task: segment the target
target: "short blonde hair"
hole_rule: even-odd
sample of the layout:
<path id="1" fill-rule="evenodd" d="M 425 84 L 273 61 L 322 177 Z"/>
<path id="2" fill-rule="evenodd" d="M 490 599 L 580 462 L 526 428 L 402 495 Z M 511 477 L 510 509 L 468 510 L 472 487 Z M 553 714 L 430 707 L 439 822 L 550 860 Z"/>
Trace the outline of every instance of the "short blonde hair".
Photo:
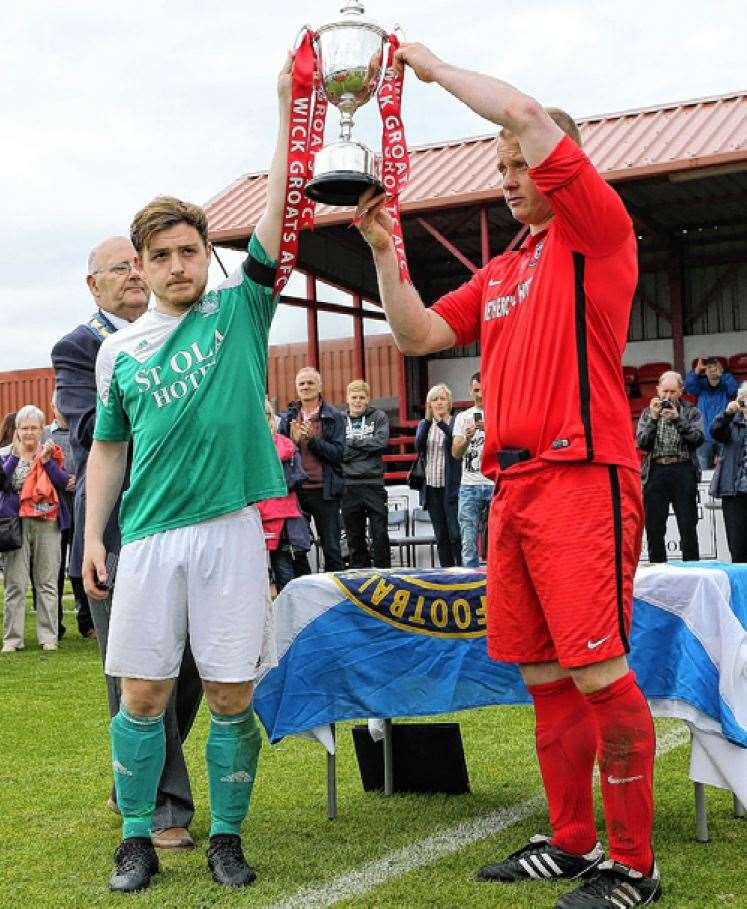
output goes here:
<path id="1" fill-rule="evenodd" d="M 568 113 L 561 109 L 556 107 L 544 107 L 545 111 L 555 124 L 581 148 L 582 142 L 580 131 L 575 121 Z M 506 140 L 514 139 L 515 135 L 511 131 L 504 127 L 499 131 L 499 138 Z"/>
<path id="2" fill-rule="evenodd" d="M 453 396 L 449 387 L 443 382 L 432 387 L 428 392 L 426 398 L 426 404 L 430 404 L 437 395 L 444 392 L 449 402 L 449 407 L 451 408 L 453 404 Z"/>
<path id="3" fill-rule="evenodd" d="M 368 397 L 370 397 L 370 385 L 363 379 L 354 379 L 347 385 L 346 393 L 349 394 L 354 391 L 363 392 Z"/>
<path id="4" fill-rule="evenodd" d="M 16 414 L 15 422 L 17 428 L 24 422 L 31 421 L 35 421 L 43 428 L 45 424 L 45 417 L 43 411 L 35 405 L 29 404 L 20 408 Z"/>
<path id="5" fill-rule="evenodd" d="M 181 223 L 185 223 L 195 228 L 206 246 L 208 242 L 208 222 L 206 213 L 201 207 L 171 196 L 159 196 L 152 200 L 135 215 L 130 228 L 130 239 L 139 256 L 148 247 L 153 235 Z"/>

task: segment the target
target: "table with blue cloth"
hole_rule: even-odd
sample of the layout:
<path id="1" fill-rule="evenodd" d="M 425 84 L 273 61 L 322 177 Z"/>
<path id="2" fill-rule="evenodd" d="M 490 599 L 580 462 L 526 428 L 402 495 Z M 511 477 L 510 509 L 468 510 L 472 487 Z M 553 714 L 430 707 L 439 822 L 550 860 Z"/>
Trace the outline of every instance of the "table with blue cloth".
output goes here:
<path id="1" fill-rule="evenodd" d="M 516 665 L 489 660 L 486 649 L 486 577 L 483 571 L 463 569 L 367 569 L 300 577 L 289 584 L 275 601 L 274 614 L 279 665 L 259 676 L 254 705 L 272 743 L 292 734 L 312 732 L 331 752 L 335 750 L 329 726 L 341 720 L 425 716 L 490 705 L 527 704 L 531 701 Z M 692 732 L 690 775 L 695 782 L 729 788 L 741 804 L 747 803 L 747 566 L 702 562 L 639 568 L 635 581 L 630 663 L 655 715 L 681 718 Z"/>

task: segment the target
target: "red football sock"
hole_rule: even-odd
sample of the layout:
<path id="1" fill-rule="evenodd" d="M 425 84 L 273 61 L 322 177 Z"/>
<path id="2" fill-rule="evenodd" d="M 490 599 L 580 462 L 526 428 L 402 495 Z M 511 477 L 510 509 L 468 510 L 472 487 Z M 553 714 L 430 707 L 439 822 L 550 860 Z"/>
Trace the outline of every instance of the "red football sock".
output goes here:
<path id="1" fill-rule="evenodd" d="M 587 696 L 597 724 L 600 778 L 609 844 L 609 857 L 648 875 L 654 865 L 651 839 L 653 820 L 653 769 L 655 754 L 655 732 L 649 707 L 632 671 L 610 685 Z"/>
<path id="2" fill-rule="evenodd" d="M 528 686 L 534 701 L 536 721 L 536 748 L 548 803 L 553 845 L 575 854 L 584 854 L 593 849 L 597 841 L 593 807 L 592 778 L 596 752 L 596 729 L 593 716 L 585 699 L 569 677 L 553 682 Z"/>

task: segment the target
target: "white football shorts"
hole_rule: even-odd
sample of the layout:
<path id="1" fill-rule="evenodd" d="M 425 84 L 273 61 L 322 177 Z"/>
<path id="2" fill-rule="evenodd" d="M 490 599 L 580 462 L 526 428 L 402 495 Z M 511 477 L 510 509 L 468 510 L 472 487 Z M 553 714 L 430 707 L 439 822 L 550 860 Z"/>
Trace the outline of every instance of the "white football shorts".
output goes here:
<path id="1" fill-rule="evenodd" d="M 106 659 L 106 674 L 116 677 L 162 680 L 177 677 L 188 635 L 199 675 L 203 680 L 229 683 L 251 681 L 264 669 L 277 665 L 266 550 L 261 520 L 256 506 L 249 507 L 196 524 L 161 532 L 125 545 L 120 554 L 113 596 Z"/>

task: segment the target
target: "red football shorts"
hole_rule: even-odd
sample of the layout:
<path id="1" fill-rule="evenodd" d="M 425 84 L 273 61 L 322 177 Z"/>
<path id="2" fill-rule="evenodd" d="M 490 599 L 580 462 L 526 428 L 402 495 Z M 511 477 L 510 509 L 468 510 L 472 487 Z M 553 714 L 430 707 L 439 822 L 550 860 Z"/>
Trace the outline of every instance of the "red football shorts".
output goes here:
<path id="1" fill-rule="evenodd" d="M 600 464 L 564 464 L 532 461 L 512 468 L 501 476 L 498 493 L 492 501 L 489 519 L 487 588 L 488 594 L 488 652 L 496 660 L 520 663 L 532 663 L 556 660 L 565 668 L 579 667 L 626 654 L 632 611 L 633 580 L 640 553 L 643 524 L 643 509 L 639 473 L 633 469 Z"/>

